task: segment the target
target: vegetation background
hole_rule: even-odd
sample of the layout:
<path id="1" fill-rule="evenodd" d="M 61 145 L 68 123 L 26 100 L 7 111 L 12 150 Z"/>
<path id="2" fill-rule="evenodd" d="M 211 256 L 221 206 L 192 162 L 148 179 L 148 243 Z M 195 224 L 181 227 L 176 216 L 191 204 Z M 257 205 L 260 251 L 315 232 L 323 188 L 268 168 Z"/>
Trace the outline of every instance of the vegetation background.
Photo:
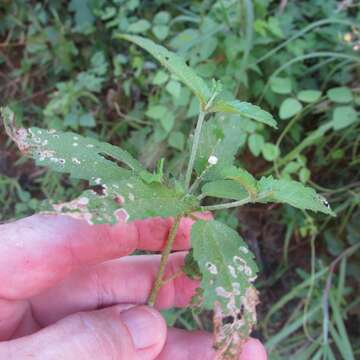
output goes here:
<path id="1" fill-rule="evenodd" d="M 255 254 L 261 270 L 261 276 L 257 283 L 262 302 L 259 308 L 259 326 L 254 335 L 265 341 L 271 359 L 336 359 L 360 359 L 360 130 L 360 3 L 355 0 L 306 0 L 302 1 L 238 0 L 152 0 L 78 0 L 62 1 L 0 0 L 0 105 L 9 104 L 16 113 L 19 125 L 71 130 L 117 144 L 128 150 L 151 169 L 162 156 L 170 159 L 169 168 L 173 174 L 183 171 L 186 164 L 185 149 L 189 146 L 188 137 L 197 113 L 196 102 L 191 100 L 190 92 L 139 48 L 112 38 L 115 32 L 128 32 L 149 37 L 182 55 L 203 77 L 220 79 L 240 99 L 259 104 L 279 119 L 279 130 L 275 131 L 249 120 L 242 121 L 243 135 L 238 139 L 242 146 L 236 160 L 255 175 L 272 174 L 279 178 L 292 178 L 314 187 L 328 199 L 338 217 L 332 218 L 277 205 L 249 205 L 238 210 L 219 213 L 223 220 L 242 234 Z M 36 166 L 21 156 L 0 129 L 0 222 L 29 215 L 37 211 L 43 199 L 63 200 L 72 198 L 82 191 L 85 184 Z M 180 311 L 175 309 L 165 313 L 168 322 L 188 329 L 209 328 L 209 316 L 196 314 L 189 309 Z"/>

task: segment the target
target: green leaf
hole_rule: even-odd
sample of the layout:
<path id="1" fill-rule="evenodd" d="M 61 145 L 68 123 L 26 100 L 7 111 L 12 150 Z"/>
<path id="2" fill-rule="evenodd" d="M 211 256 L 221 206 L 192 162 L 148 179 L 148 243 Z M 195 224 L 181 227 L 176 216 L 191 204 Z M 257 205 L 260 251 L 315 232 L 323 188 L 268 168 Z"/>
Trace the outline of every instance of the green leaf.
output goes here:
<path id="1" fill-rule="evenodd" d="M 20 150 L 34 158 L 37 164 L 42 166 L 46 166 L 56 171 L 64 173 L 69 173 L 71 177 L 88 180 L 95 185 L 100 181 L 96 181 L 99 177 L 104 181 L 128 177 L 132 172 L 137 173 L 146 171 L 137 160 L 136 160 L 127 152 L 118 147 L 89 138 L 70 132 L 60 132 L 53 130 L 47 130 L 36 128 L 17 128 L 13 125 L 9 125 L 7 129 L 8 134 L 17 144 Z M 126 165 L 126 168 L 120 167 L 117 163 L 118 161 Z"/>
<path id="2" fill-rule="evenodd" d="M 178 150 L 182 151 L 184 148 L 185 142 L 185 138 L 184 134 L 178 131 L 175 131 L 171 133 L 168 140 L 169 145 L 173 147 Z"/>
<path id="3" fill-rule="evenodd" d="M 162 40 L 166 39 L 167 35 L 168 36 L 170 28 L 166 25 L 155 25 L 152 29 L 153 32 L 157 39 Z"/>
<path id="4" fill-rule="evenodd" d="M 228 168 L 223 169 L 222 174 L 223 175 L 225 179 L 229 179 L 233 180 L 241 185 L 247 191 L 251 198 L 255 198 L 258 191 L 257 186 L 257 182 L 255 178 L 247 171 L 245 169 L 239 168 L 233 166 Z"/>
<path id="5" fill-rule="evenodd" d="M 143 19 L 139 20 L 134 23 L 130 24 L 127 30 L 130 32 L 135 33 L 142 33 L 147 31 L 151 26 L 151 24 L 146 20 Z"/>
<path id="6" fill-rule="evenodd" d="M 275 179 L 271 176 L 269 177 L 262 177 L 258 183 L 258 187 L 259 193 L 270 194 L 260 202 L 269 202 L 286 203 L 294 207 L 304 210 L 311 210 L 316 212 L 320 212 L 331 215 L 335 215 L 324 197 L 317 194 L 315 190 L 300 183 L 292 180 Z"/>
<path id="7" fill-rule="evenodd" d="M 171 17 L 169 13 L 165 11 L 160 11 L 160 12 L 156 14 L 153 20 L 153 23 L 156 24 L 160 25 L 167 24 L 169 21 Z"/>
<path id="8" fill-rule="evenodd" d="M 250 135 L 248 139 L 248 145 L 251 152 L 255 157 L 259 156 L 265 143 L 264 138 L 261 134 L 254 133 Z"/>
<path id="9" fill-rule="evenodd" d="M 271 143 L 265 143 L 262 148 L 262 153 L 264 158 L 268 161 L 272 161 L 276 160 L 279 156 L 280 155 L 280 151 L 278 147 L 275 145 Z"/>
<path id="10" fill-rule="evenodd" d="M 153 105 L 149 107 L 145 114 L 150 118 L 157 120 L 159 120 L 163 117 L 169 112 L 167 108 L 165 106 L 161 105 Z"/>
<path id="11" fill-rule="evenodd" d="M 315 102 L 319 100 L 321 96 L 321 91 L 317 90 L 302 90 L 297 94 L 297 98 L 301 101 L 305 103 L 311 103 Z"/>
<path id="12" fill-rule="evenodd" d="M 289 78 L 281 78 L 275 77 L 270 79 L 270 85 L 273 92 L 280 94 L 287 94 L 291 93 L 292 86 L 291 83 L 291 79 Z"/>
<path id="13" fill-rule="evenodd" d="M 109 180 L 99 183 L 102 187 L 103 191 L 99 194 L 92 190 L 86 190 L 79 198 L 66 203 L 54 205 L 50 211 L 61 214 L 65 213 L 73 217 L 86 220 L 90 223 L 95 224 L 108 223 L 113 224 L 117 222 L 120 217 L 125 221 L 130 221 L 138 219 L 143 219 L 151 217 L 164 217 L 175 216 L 182 213 L 189 212 L 198 208 L 197 200 L 193 197 L 188 197 L 184 198 L 184 194 L 159 183 L 155 183 L 147 184 L 138 177 L 133 176 L 122 180 Z"/>
<path id="14" fill-rule="evenodd" d="M 84 191 L 81 197 L 70 202 L 50 206 L 49 211 L 59 213 L 65 213 L 73 217 L 86 220 L 91 223 L 115 223 L 119 215 L 125 220 L 141 219 L 154 216 L 166 217 L 194 211 L 199 207 L 197 199 L 190 196 L 185 197 L 183 192 L 168 187 L 161 183 L 163 162 L 159 162 L 159 167 L 156 174 L 149 173 L 128 153 L 120 148 L 72 133 L 58 132 L 54 130 L 16 128 L 14 124 L 14 115 L 12 111 L 6 108 L 1 110 L 7 133 L 17 144 L 21 151 L 33 157 L 39 165 L 48 166 L 53 170 L 65 173 L 69 173 L 71 177 L 88 180 L 93 189 Z"/>
<path id="15" fill-rule="evenodd" d="M 334 109 L 332 122 L 334 130 L 339 130 L 347 127 L 353 124 L 354 123 L 358 120 L 358 114 L 355 109 L 351 106 L 339 106 Z"/>
<path id="16" fill-rule="evenodd" d="M 213 180 L 222 178 L 221 171 L 222 168 L 232 165 L 236 154 L 239 148 L 246 141 L 246 134 L 239 124 L 238 119 L 230 117 L 223 118 L 221 117 L 214 117 L 204 123 L 200 139 L 198 151 L 195 163 L 195 170 L 199 176 L 209 165 L 208 161 L 211 155 L 217 157 L 218 162 L 209 169 L 204 177 L 205 180 Z"/>
<path id="17" fill-rule="evenodd" d="M 165 83 L 169 78 L 169 74 L 161 70 L 159 70 L 155 75 L 152 82 L 155 85 L 161 85 Z"/>
<path id="18" fill-rule="evenodd" d="M 337 103 L 347 103 L 351 102 L 353 98 L 351 90 L 347 87 L 338 87 L 330 89 L 326 92 L 330 100 Z"/>
<path id="19" fill-rule="evenodd" d="M 175 98 L 177 98 L 180 96 L 181 90 L 181 86 L 179 82 L 174 80 L 170 80 L 166 86 L 166 90 Z"/>
<path id="20" fill-rule="evenodd" d="M 302 105 L 297 99 L 292 98 L 288 98 L 284 100 L 280 106 L 279 113 L 279 117 L 284 120 L 292 117 L 302 110 L 303 106 Z"/>
<path id="21" fill-rule="evenodd" d="M 146 50 L 166 68 L 187 86 L 191 89 L 193 93 L 197 96 L 203 108 L 204 107 L 211 95 L 209 88 L 203 79 L 197 75 L 195 71 L 189 67 L 181 57 L 161 46 L 156 44 L 150 40 L 139 36 L 122 34 L 115 35 L 115 37 L 119 39 L 123 39 L 134 43 Z"/>
<path id="22" fill-rule="evenodd" d="M 193 226 L 191 232 L 191 241 L 193 249 L 193 257 L 197 261 L 202 275 L 201 284 L 201 288 L 203 292 L 203 306 L 208 309 L 213 309 L 215 306 L 215 322 L 219 321 L 222 328 L 231 332 L 226 334 L 228 342 L 237 341 L 231 337 L 237 335 L 245 339 L 251 331 L 252 327 L 256 321 L 256 311 L 257 297 L 256 292 L 252 286 L 252 282 L 255 280 L 258 269 L 252 254 L 248 249 L 246 244 L 236 231 L 235 231 L 228 226 L 218 221 L 213 220 L 208 222 L 202 221 L 197 221 Z M 232 322 L 226 324 L 222 321 L 227 317 L 232 317 Z"/>
<path id="23" fill-rule="evenodd" d="M 260 122 L 268 125 L 275 128 L 277 127 L 276 122 L 271 114 L 263 110 L 259 107 L 255 105 L 251 104 L 247 102 L 242 102 L 238 100 L 227 101 L 225 100 L 217 100 L 214 105 L 210 107 L 209 112 L 219 112 L 237 114 Z"/>
<path id="24" fill-rule="evenodd" d="M 216 180 L 218 181 L 209 182 L 205 184 L 202 188 L 202 193 L 208 196 L 225 199 L 241 200 L 248 197 L 248 193 L 241 184 L 235 181 L 231 180 Z"/>

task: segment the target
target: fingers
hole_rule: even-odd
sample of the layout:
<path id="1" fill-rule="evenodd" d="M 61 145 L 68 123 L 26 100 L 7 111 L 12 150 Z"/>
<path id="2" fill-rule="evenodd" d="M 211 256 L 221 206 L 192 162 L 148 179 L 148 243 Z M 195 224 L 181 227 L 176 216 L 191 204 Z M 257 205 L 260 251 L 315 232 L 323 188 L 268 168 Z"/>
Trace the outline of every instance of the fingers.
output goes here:
<path id="1" fill-rule="evenodd" d="M 42 326 L 47 326 L 72 313 L 91 310 L 116 304 L 128 303 L 143 304 L 147 301 L 159 267 L 160 255 L 146 255 L 142 256 L 130 256 L 85 268 L 73 274 L 58 285 L 31 299 L 32 313 L 38 323 Z M 198 282 L 189 279 L 186 275 L 182 275 L 164 285 L 159 293 L 156 305 L 159 308 L 182 307 L 188 304 L 195 292 Z M 180 270 L 184 262 L 185 252 L 171 254 L 166 269 L 165 278 L 169 278 Z"/>
<path id="2" fill-rule="evenodd" d="M 23 299 L 38 293 L 62 279 L 70 272 L 82 265 L 92 264 L 126 255 L 138 248 L 156 250 L 160 250 L 163 246 L 171 225 L 171 219 L 154 218 L 130 223 L 120 222 L 114 226 L 102 225 L 90 225 L 83 221 L 64 216 L 36 215 L 10 224 L 0 225 L 0 297 L 10 300 Z M 186 249 L 189 245 L 189 238 L 191 225 L 193 220 L 183 219 L 174 247 L 176 249 Z"/>
<path id="3" fill-rule="evenodd" d="M 67 317 L 51 326 L 32 335 L 0 344 L 0 359 L 46 359 L 51 360 L 60 359 L 75 360 L 79 359 L 98 360 L 124 359 L 129 360 L 148 360 L 155 359 L 163 347 L 167 332 L 166 325 L 161 315 L 155 310 L 146 306 L 133 307 L 124 311 L 120 306 L 89 312 L 80 313 Z"/>
<path id="4" fill-rule="evenodd" d="M 168 334 L 165 346 L 163 350 L 156 360 L 190 360 L 194 359 L 209 360 L 215 360 L 215 352 L 212 346 L 213 344 L 212 334 L 201 331 L 190 332 L 178 329 L 168 329 Z M 264 347 L 259 340 L 253 339 L 249 339 L 244 345 L 241 353 L 239 356 L 239 360 L 267 360 L 267 355 Z"/>

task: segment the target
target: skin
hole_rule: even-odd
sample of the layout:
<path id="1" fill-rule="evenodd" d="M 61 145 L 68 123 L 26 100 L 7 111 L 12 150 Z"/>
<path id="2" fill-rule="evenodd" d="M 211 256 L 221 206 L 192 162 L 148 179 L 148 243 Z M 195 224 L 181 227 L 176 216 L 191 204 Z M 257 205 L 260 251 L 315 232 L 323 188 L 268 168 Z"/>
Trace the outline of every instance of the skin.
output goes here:
<path id="1" fill-rule="evenodd" d="M 77 359 L 100 360 L 115 359 L 138 360 L 160 360 L 215 359 L 211 334 L 202 331 L 190 332 L 166 327 L 166 323 L 157 309 L 187 306 L 198 284 L 182 275 L 164 285 L 160 291 L 155 309 L 145 305 L 158 269 L 160 255 L 127 256 L 137 249 L 161 251 L 173 220 L 157 218 L 127 223 L 120 220 L 116 225 L 90 225 L 83 221 L 64 216 L 35 215 L 0 227 L 0 359 L 64 359 L 68 360 Z M 186 218 L 181 221 L 173 249 L 179 251 L 171 255 L 166 272 L 166 277 L 180 270 L 189 245 L 189 234 L 193 220 Z M 258 340 L 251 339 L 244 345 L 240 360 L 267 360 L 266 352 Z M 209 218 L 209 214 L 200 214 L 204 218 Z"/>

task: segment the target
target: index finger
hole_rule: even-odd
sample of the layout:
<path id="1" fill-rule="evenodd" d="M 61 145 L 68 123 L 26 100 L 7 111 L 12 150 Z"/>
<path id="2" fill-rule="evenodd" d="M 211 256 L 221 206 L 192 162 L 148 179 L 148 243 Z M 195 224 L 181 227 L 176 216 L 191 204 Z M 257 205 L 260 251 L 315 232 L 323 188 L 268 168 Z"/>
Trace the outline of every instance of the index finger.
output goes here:
<path id="1" fill-rule="evenodd" d="M 41 215 L 35 215 L 18 221 L 0 226 L 0 297 L 8 300 L 23 299 L 36 294 L 62 280 L 69 273 L 80 266 L 101 262 L 130 254 L 136 249 L 151 250 L 162 250 L 172 223 L 172 219 L 155 218 L 127 223 L 120 220 L 116 225 L 91 225 L 81 220 L 77 220 L 67 216 Z M 174 246 L 177 250 L 189 248 L 190 231 L 193 220 L 184 217 L 181 222 Z"/>

